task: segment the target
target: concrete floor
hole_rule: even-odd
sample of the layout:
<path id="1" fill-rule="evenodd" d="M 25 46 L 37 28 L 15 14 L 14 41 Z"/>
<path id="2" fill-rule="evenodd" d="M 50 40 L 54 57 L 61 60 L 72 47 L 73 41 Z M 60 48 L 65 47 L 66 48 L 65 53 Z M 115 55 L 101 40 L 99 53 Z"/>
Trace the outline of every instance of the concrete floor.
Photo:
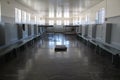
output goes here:
<path id="1" fill-rule="evenodd" d="M 55 34 L 57 35 L 47 36 L 44 38 L 35 43 L 35 45 L 28 47 L 26 50 L 18 52 L 16 57 L 10 60 L 4 64 L 1 64 L 0 69 L 0 80 L 120 80 L 120 70 L 116 68 L 112 65 L 110 60 L 107 58 L 99 55 L 94 52 L 95 51 L 91 49 L 86 46 L 79 41 L 77 40 L 75 36 L 69 36 L 67 35 L 65 36 L 61 34 Z M 55 52 L 54 49 L 55 45 L 59 45 L 62 44 L 66 45 L 68 49 L 67 50 L 66 52 Z"/>

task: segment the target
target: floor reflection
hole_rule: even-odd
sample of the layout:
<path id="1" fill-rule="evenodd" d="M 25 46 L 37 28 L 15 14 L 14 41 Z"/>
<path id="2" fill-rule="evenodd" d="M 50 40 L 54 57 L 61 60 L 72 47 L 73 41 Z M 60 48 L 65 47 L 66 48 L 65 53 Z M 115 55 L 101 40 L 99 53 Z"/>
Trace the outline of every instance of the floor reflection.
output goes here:
<path id="1" fill-rule="evenodd" d="M 26 50 L 22 51 L 20 51 L 17 55 L 17 57 L 11 60 L 5 64 L 1 64 L 0 73 L 0 80 L 120 80 L 120 70 L 115 68 L 111 63 L 110 60 L 98 55 L 94 53 L 94 51 L 87 47 L 79 41 L 78 41 L 74 35 L 70 35 L 58 34 L 57 33 L 53 35 L 46 35 L 46 37 L 42 38 L 38 41 L 32 46 L 29 46 Z M 55 52 L 54 49 L 55 45 L 60 45 L 63 44 L 67 46 L 67 51 L 59 52 Z"/>

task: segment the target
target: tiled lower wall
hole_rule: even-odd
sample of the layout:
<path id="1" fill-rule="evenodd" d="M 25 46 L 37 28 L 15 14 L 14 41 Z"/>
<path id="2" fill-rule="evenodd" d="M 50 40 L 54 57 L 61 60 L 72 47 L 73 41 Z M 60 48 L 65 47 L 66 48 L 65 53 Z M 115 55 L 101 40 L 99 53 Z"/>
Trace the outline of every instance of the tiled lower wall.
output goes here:
<path id="1" fill-rule="evenodd" d="M 17 27 L 15 24 L 5 23 L 4 27 L 5 33 L 5 38 L 6 44 L 9 44 L 13 43 L 13 42 L 18 40 Z"/>
<path id="2" fill-rule="evenodd" d="M 38 26 L 36 25 L 37 26 L 34 25 L 30 25 L 29 23 L 30 27 L 29 25 L 31 31 L 29 32 L 32 33 L 28 35 L 28 24 L 27 25 L 26 23 L 24 28 L 23 25 L 24 24 L 19 24 L 5 23 L 0 23 L 0 47 L 4 45 L 8 45 L 13 43 L 21 39 L 28 38 L 26 37 L 37 35 L 43 32 L 42 31 L 43 30 L 40 30 L 41 32 L 38 33 Z"/>
<path id="3" fill-rule="evenodd" d="M 108 22 L 110 23 L 114 23 L 113 24 L 111 35 L 111 44 L 112 44 L 120 48 L 120 16 L 118 16 L 116 17 L 108 18 Z"/>

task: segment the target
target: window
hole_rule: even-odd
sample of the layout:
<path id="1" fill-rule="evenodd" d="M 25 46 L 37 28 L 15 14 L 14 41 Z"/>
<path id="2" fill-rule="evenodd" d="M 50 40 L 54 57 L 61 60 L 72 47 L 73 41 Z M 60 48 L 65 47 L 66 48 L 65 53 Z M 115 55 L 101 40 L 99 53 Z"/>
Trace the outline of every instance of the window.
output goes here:
<path id="1" fill-rule="evenodd" d="M 81 17 L 79 17 L 79 25 L 82 24 Z"/>
<path id="2" fill-rule="evenodd" d="M 40 24 L 40 17 L 37 17 L 37 24 Z"/>
<path id="3" fill-rule="evenodd" d="M 39 16 L 37 16 L 36 19 L 36 24 L 39 24 Z"/>
<path id="4" fill-rule="evenodd" d="M 49 20 L 49 25 L 54 25 L 54 20 Z"/>
<path id="5" fill-rule="evenodd" d="M 50 7 L 49 10 L 49 18 L 54 18 L 54 7 Z"/>
<path id="6" fill-rule="evenodd" d="M 58 8 L 56 13 L 56 17 L 59 18 L 63 17 L 62 16 L 62 9 L 60 8 Z"/>
<path id="7" fill-rule="evenodd" d="M 30 19 L 31 21 L 30 20 L 31 24 L 34 24 L 34 18 L 35 18 L 33 14 L 32 14 Z"/>
<path id="8" fill-rule="evenodd" d="M 31 17 L 30 19 L 31 21 L 30 20 L 31 24 L 37 24 L 37 17 L 33 14 L 29 17 Z"/>
<path id="9" fill-rule="evenodd" d="M 62 24 L 61 20 L 57 20 L 56 23 L 56 25 L 62 25 Z"/>
<path id="10" fill-rule="evenodd" d="M 37 18 L 38 17 L 34 16 L 35 17 L 34 22 L 34 24 L 37 24 Z"/>
<path id="11" fill-rule="evenodd" d="M 48 13 L 49 17 L 50 18 L 54 18 L 54 12 L 55 14 L 54 9 L 54 5 L 49 5 L 49 15 Z M 54 2 L 53 0 L 52 2 Z M 52 0 L 50 0 L 50 1 L 51 1 Z"/>
<path id="12" fill-rule="evenodd" d="M 64 18 L 69 18 L 69 12 L 64 12 Z"/>
<path id="13" fill-rule="evenodd" d="M 78 25 L 79 24 L 79 20 L 76 18 L 74 19 L 73 20 L 73 25 Z"/>
<path id="14" fill-rule="evenodd" d="M 54 18 L 54 12 L 49 12 L 49 18 Z"/>
<path id="15" fill-rule="evenodd" d="M 103 24 L 105 21 L 105 10 L 106 9 L 102 8 L 96 13 L 96 23 L 99 24 Z"/>
<path id="16" fill-rule="evenodd" d="M 45 19 L 44 18 L 40 18 L 40 23 L 39 24 L 41 25 L 45 25 Z"/>
<path id="17" fill-rule="evenodd" d="M 17 23 L 21 23 L 21 10 L 17 8 L 15 8 L 15 22 Z"/>
<path id="18" fill-rule="evenodd" d="M 22 23 L 26 23 L 26 12 L 24 11 L 22 11 Z"/>
<path id="19" fill-rule="evenodd" d="M 105 9 L 103 7 L 101 10 L 101 23 L 104 23 L 105 21 Z"/>
<path id="20" fill-rule="evenodd" d="M 26 22 L 29 23 L 30 23 L 30 15 L 31 17 L 30 13 L 27 13 L 26 16 Z"/>
<path id="21" fill-rule="evenodd" d="M 90 23 L 89 18 L 88 14 L 87 16 L 86 14 L 85 24 L 89 24 Z"/>
<path id="22" fill-rule="evenodd" d="M 75 25 L 75 19 L 73 19 L 73 25 Z"/>
<path id="23" fill-rule="evenodd" d="M 69 20 L 64 20 L 64 25 L 69 25 Z"/>
<path id="24" fill-rule="evenodd" d="M 69 9 L 65 9 L 64 12 L 64 18 L 69 18 Z"/>

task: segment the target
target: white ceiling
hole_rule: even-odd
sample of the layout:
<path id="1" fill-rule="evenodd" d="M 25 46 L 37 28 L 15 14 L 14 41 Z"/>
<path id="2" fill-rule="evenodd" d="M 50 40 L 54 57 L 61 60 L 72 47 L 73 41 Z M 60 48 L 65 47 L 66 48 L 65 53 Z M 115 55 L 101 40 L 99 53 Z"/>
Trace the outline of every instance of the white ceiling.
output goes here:
<path id="1" fill-rule="evenodd" d="M 15 0 L 18 1 L 20 3 L 25 5 L 32 9 L 33 9 L 39 12 L 48 12 L 50 8 L 54 8 L 56 10 L 57 7 L 59 7 L 63 9 L 61 10 L 68 9 L 72 12 L 76 12 L 75 11 L 79 12 L 83 11 L 88 8 L 93 6 L 101 2 L 102 1 L 104 0 Z"/>

